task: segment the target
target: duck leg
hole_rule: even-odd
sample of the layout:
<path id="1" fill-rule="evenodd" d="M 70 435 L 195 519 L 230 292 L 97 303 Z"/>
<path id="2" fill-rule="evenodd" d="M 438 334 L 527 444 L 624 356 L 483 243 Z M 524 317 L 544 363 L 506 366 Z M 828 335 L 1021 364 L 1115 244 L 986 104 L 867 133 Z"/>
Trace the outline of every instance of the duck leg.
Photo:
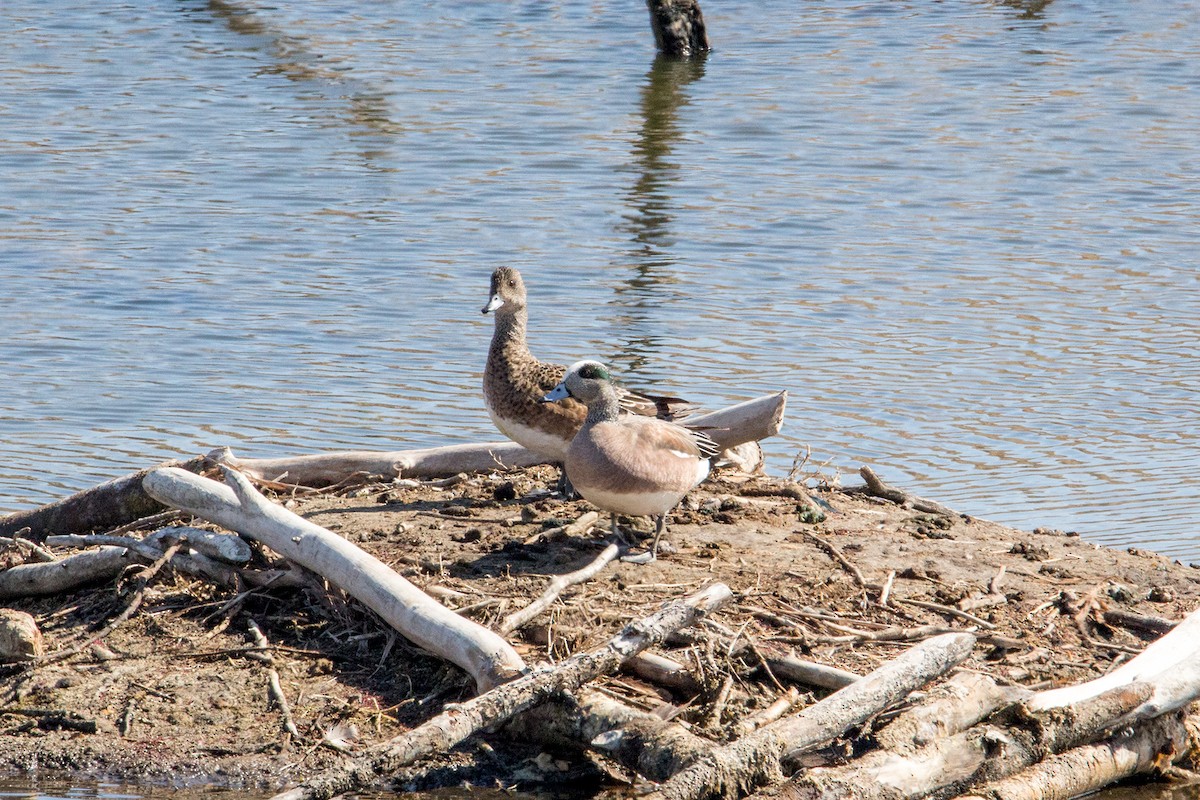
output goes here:
<path id="1" fill-rule="evenodd" d="M 657 557 L 657 550 L 660 538 L 666 531 L 667 523 L 666 513 L 657 517 L 656 524 L 655 534 L 651 545 L 650 552 L 652 560 Z"/>
<path id="2" fill-rule="evenodd" d="M 579 497 L 572 484 L 563 465 L 559 465 L 559 478 L 557 482 L 557 488 L 563 499 L 567 501 L 578 499 Z"/>

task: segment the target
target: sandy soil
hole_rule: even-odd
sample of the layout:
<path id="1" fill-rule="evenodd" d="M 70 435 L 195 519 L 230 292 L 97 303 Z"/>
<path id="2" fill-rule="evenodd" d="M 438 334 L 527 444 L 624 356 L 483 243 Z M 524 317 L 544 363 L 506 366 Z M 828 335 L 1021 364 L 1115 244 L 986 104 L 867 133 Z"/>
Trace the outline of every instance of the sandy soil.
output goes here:
<path id="1" fill-rule="evenodd" d="M 819 522 L 793 482 L 720 473 L 687 498 L 667 535 L 672 551 L 650 565 L 614 564 L 586 585 L 568 590 L 556 607 L 513 637 L 525 660 L 557 659 L 601 643 L 630 620 L 715 579 L 730 585 L 737 599 L 715 618 L 761 644 L 862 674 L 897 654 L 912 641 L 873 641 L 853 633 L 931 625 L 959 629 L 976 626 L 968 617 L 903 602 L 913 600 L 951 607 L 989 595 L 996 603 L 970 612 L 991 626 L 967 665 L 1015 683 L 1038 687 L 1096 677 L 1154 637 L 1105 622 L 1105 612 L 1120 611 L 1176 620 L 1198 606 L 1200 571 L 1148 552 L 1109 550 L 1057 531 L 1022 532 L 979 519 L 943 520 L 853 492 L 828 487 L 811 492 L 825 513 Z M 268 790 L 296 780 L 344 757 L 325 741 L 328 736 L 354 750 L 404 731 L 472 691 L 468 676 L 406 644 L 355 603 L 319 592 L 261 591 L 239 598 L 196 581 L 164 574 L 152 584 L 139 611 L 97 646 L 66 662 L 36 668 L 1 666 L 4 696 L 0 710 L 0 772 L 98 777 L 173 785 L 216 785 Z M 556 472 L 541 467 L 521 473 L 471 477 L 451 486 L 405 483 L 289 500 L 296 511 L 362 546 L 453 607 L 488 625 L 540 595 L 548 576 L 582 567 L 601 551 L 608 522 L 587 536 L 564 536 L 554 530 L 590 509 L 584 501 L 566 502 L 548 492 Z M 683 707 L 678 718 L 717 740 L 729 736 L 733 721 L 776 698 L 779 689 L 753 659 L 744 662 L 692 646 L 662 653 L 694 667 L 700 690 L 689 697 L 623 674 L 601 682 L 604 689 L 644 708 Z M 482 786 L 606 785 L 614 771 L 594 756 L 552 751 L 493 735 L 399 779 L 406 789 L 469 783 Z M 129 603 L 129 580 L 63 596 L 7 604 L 34 614 L 51 651 L 91 638 Z M 268 700 L 266 666 L 243 656 L 251 617 L 277 649 L 275 662 L 301 735 L 296 741 L 282 731 L 280 712 Z M 886 605 L 811 535 L 838 549 L 869 584 L 883 586 L 894 572 Z M 733 675 L 735 690 L 720 707 L 713 705 L 725 675 Z"/>

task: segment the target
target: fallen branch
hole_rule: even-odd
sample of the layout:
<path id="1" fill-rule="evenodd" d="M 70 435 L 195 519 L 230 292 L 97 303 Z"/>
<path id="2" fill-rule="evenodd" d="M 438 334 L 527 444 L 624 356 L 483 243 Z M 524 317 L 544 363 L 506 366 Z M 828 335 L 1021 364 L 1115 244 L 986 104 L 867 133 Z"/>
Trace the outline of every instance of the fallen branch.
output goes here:
<path id="1" fill-rule="evenodd" d="M 347 451 L 268 459 L 237 458 L 225 447 L 208 454 L 210 459 L 234 468 L 257 480 L 276 481 L 285 476 L 289 484 L 313 487 L 320 487 L 338 483 L 354 473 L 377 475 L 386 480 L 401 478 L 432 478 L 519 468 L 549 463 L 546 459 L 510 441 L 478 444 L 465 444 L 405 451 Z M 786 404 L 786 392 L 779 392 L 686 420 L 688 426 L 702 429 L 724 449 L 771 436 L 779 432 Z"/>
<path id="2" fill-rule="evenodd" d="M 507 634 L 520 628 L 549 608 L 566 588 L 585 582 L 591 579 L 619 556 L 620 548 L 615 542 L 607 546 L 593 561 L 578 570 L 557 576 L 552 579 L 542 595 L 529 605 L 507 616 L 496 628 L 500 633 Z"/>
<path id="3" fill-rule="evenodd" d="M 665 780 L 715 746 L 712 741 L 696 735 L 680 724 L 631 707 L 600 692 L 581 689 L 576 695 L 544 704 L 516 717 L 506 730 L 516 738 L 551 746 L 560 746 L 565 742 L 572 742 L 582 748 L 596 750 L 630 770 L 653 781 Z"/>
<path id="4" fill-rule="evenodd" d="M 83 586 L 113 579 L 124 569 L 132 563 L 138 563 L 135 555 L 126 547 L 105 547 L 75 554 L 54 562 L 19 565 L 0 571 L 0 600 L 34 596 L 56 595 L 66 593 Z"/>
<path id="5" fill-rule="evenodd" d="M 267 666 L 269 694 L 278 706 L 282 718 L 284 730 L 294 738 L 299 739 L 300 735 L 292 716 L 290 704 L 282 688 L 278 673 L 274 665 L 275 658 L 268 641 L 255 621 L 251 619 L 247 623 L 248 630 L 255 645 L 261 652 L 263 663 Z"/>
<path id="6" fill-rule="evenodd" d="M 243 475 L 232 469 L 224 468 L 229 487 L 178 469 L 166 468 L 151 472 L 145 479 L 147 491 L 162 501 L 260 541 L 283 556 L 328 579 L 367 606 L 408 639 L 471 673 L 481 691 L 513 678 L 525 669 L 524 663 L 511 645 L 493 632 L 449 610 L 408 582 L 385 564 L 339 536 L 300 517 L 260 495 Z"/>
<path id="7" fill-rule="evenodd" d="M 38 508 L 14 513 L 0 518 L 0 536 L 10 536 L 27 526 L 31 530 L 24 534 L 25 538 L 40 542 L 51 533 L 77 533 L 110 529 L 162 511 L 164 506 L 145 492 L 142 487 L 142 480 L 147 474 L 163 466 L 171 466 L 196 473 L 211 465 L 206 457 L 197 457 L 184 462 L 173 462 L 143 470 L 115 479 Z"/>
<path id="8" fill-rule="evenodd" d="M 1187 616 L 1168 633 L 1146 647 L 1140 654 L 1100 678 L 1073 686 L 1038 693 L 1026 704 L 1031 711 L 1041 711 L 1072 706 L 1108 691 L 1138 683 L 1150 684 L 1154 694 L 1142 705 L 1132 711 L 1128 718 L 1118 720 L 1122 724 L 1157 716 L 1185 705 L 1200 697 L 1200 608 Z"/>
<path id="9" fill-rule="evenodd" d="M 774 797 L 789 800 L 834 800 L 841 797 L 857 800 L 906 800 L 953 795 L 976 783 L 1001 779 L 1049 756 L 1090 742 L 1110 727 L 1114 721 L 1144 701 L 1152 691 L 1150 687 L 1138 685 L 1117 689 L 1068 709 L 1024 715 L 1017 713 L 1002 723 L 974 726 L 958 734 L 934 739 L 922 747 L 895 750 L 875 750 L 844 766 L 810 769 L 773 790 Z"/>
<path id="10" fill-rule="evenodd" d="M 1133 776 L 1159 772 L 1188 749 L 1188 734 L 1182 721 L 1175 715 L 1167 715 L 1134 729 L 1125 729 L 1119 734 L 1103 742 L 1079 747 L 1036 764 L 1025 770 L 1002 780 L 986 785 L 959 800 L 1068 800 L 1086 795 Z"/>
<path id="11" fill-rule="evenodd" d="M 704 800 L 711 797 L 740 797 L 758 787 L 781 779 L 784 764 L 792 762 L 809 749 L 839 736 L 852 726 L 861 723 L 904 697 L 910 692 L 953 667 L 969 654 L 976 640 L 970 634 L 944 634 L 916 645 L 873 672 L 797 714 L 766 726 L 748 736 L 713 751 L 673 777 L 648 796 L 648 800 Z"/>
<path id="12" fill-rule="evenodd" d="M 925 513 L 931 513 L 953 518 L 960 518 L 962 515 L 940 503 L 922 498 L 909 492 L 893 487 L 881 480 L 869 466 L 861 466 L 859 473 L 866 483 L 867 494 L 889 500 L 899 505 L 912 508 Z"/>
<path id="13" fill-rule="evenodd" d="M 691 624 L 701 615 L 721 605 L 731 597 L 730 589 L 722 584 L 715 584 L 681 601 L 673 603 L 653 615 L 628 626 L 600 649 L 577 654 L 556 666 L 542 669 L 495 688 L 461 704 L 454 705 L 415 729 L 375 748 L 349 765 L 330 770 L 291 790 L 276 795 L 272 800 L 322 800 L 368 786 L 379 776 L 391 773 L 430 754 L 445 752 L 486 727 L 501 723 L 558 693 L 572 691 L 598 676 L 612 673 L 631 655 L 664 640 L 671 631 Z"/>
<path id="14" fill-rule="evenodd" d="M 1029 696 L 1030 691 L 1017 687 L 1002 687 L 990 676 L 974 672 L 962 671 L 931 692 L 924 702 L 899 715 L 875 736 L 879 745 L 884 750 L 913 749 L 966 730 L 999 708 L 1013 704 Z"/>

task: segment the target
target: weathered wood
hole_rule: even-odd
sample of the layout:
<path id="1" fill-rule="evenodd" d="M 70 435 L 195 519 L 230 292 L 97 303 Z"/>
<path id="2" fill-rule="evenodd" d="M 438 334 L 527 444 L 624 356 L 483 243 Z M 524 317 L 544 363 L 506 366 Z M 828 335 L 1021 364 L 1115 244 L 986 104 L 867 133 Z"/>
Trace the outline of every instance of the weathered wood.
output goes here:
<path id="1" fill-rule="evenodd" d="M 54 562 L 19 565 L 0 571 L 0 600 L 37 596 L 59 595 L 90 584 L 113 579 L 126 567 L 140 561 L 127 547 L 105 547 L 72 555 Z"/>
<path id="2" fill-rule="evenodd" d="M 1002 687 L 988 675 L 964 671 L 956 674 L 943 684 L 932 690 L 924 702 L 904 712 L 875 735 L 880 748 L 887 750 L 909 749 L 922 746 L 966 730 L 996 710 L 1027 698 L 1032 692 L 1019 687 Z"/>
<path id="3" fill-rule="evenodd" d="M 517 676 L 526 666 L 510 644 L 490 630 L 454 613 L 394 572 L 391 568 L 346 540 L 266 499 L 238 471 L 225 467 L 228 487 L 179 469 L 166 468 L 153 471 L 145 477 L 146 489 L 153 497 L 259 541 L 285 557 L 328 579 L 368 607 L 409 640 L 468 671 L 482 691 Z"/>
<path id="4" fill-rule="evenodd" d="M 702 12 L 698 0 L 646 0 L 657 49 L 665 56 L 676 58 L 685 58 L 703 55 L 711 49 Z"/>
<path id="5" fill-rule="evenodd" d="M 633 708 L 600 692 L 583 689 L 572 696 L 531 709 L 515 718 L 505 731 L 513 737 L 550 746 L 560 746 L 567 741 L 581 748 L 597 750 L 623 766 L 651 780 L 664 781 L 716 745 L 711 741 L 695 734 L 677 722 L 665 720 L 657 715 Z"/>
<path id="6" fill-rule="evenodd" d="M 164 510 L 164 506 L 145 492 L 142 486 L 142 479 L 156 468 L 170 466 L 198 473 L 211 464 L 205 457 L 200 457 L 181 462 L 175 461 L 126 475 L 37 508 L 13 513 L 0 518 L 0 536 L 9 537 L 26 526 L 31 530 L 23 537 L 40 543 L 47 535 L 79 533 L 111 529 Z"/>
<path id="7" fill-rule="evenodd" d="M 958 800 L 1068 800 L 1086 795 L 1133 776 L 1159 772 L 1174 759 L 1188 750 L 1189 736 L 1181 719 L 1176 714 L 1169 714 L 1133 728 L 1127 728 L 1103 742 L 1079 747 L 1049 758 L 1005 779 L 984 786 Z"/>
<path id="8" fill-rule="evenodd" d="M 649 800 L 705 800 L 712 797 L 741 797 L 758 787 L 780 780 L 784 764 L 795 760 L 805 752 L 844 733 L 850 727 L 864 721 L 951 668 L 968 656 L 976 640 L 969 633 L 941 635 L 916 645 L 861 679 L 794 715 L 770 724 L 739 740 L 714 750 L 673 777 L 648 796 Z"/>
<path id="9" fill-rule="evenodd" d="M 475 443 L 402 451 L 344 451 L 275 458 L 242 458 L 234 456 L 226 447 L 209 454 L 220 462 L 259 480 L 276 481 L 307 487 L 322 487 L 340 483 L 356 473 L 380 476 L 386 480 L 401 478 L 440 478 L 465 473 L 474 473 L 514 469 L 548 463 L 547 459 L 512 442 Z"/>
<path id="10" fill-rule="evenodd" d="M 1027 706 L 1033 712 L 1072 706 L 1113 689 L 1142 682 L 1154 687 L 1153 695 L 1142 705 L 1130 712 L 1129 717 L 1117 721 L 1122 724 L 1157 716 L 1190 703 L 1200 697 L 1200 608 L 1186 617 L 1165 635 L 1149 645 L 1137 656 L 1101 677 L 1078 685 L 1040 692 L 1028 701 Z"/>
<path id="11" fill-rule="evenodd" d="M 376 475 L 388 480 L 399 478 L 432 478 L 519 468 L 548 463 L 547 459 L 512 442 L 475 443 L 404 451 L 345 451 L 276 458 L 239 458 L 225 447 L 208 454 L 210 459 L 235 468 L 253 478 L 309 487 L 321 487 L 339 483 L 357 473 Z M 725 450 L 775 435 L 781 429 L 788 394 L 784 392 L 763 396 L 719 410 L 687 419 L 686 426 L 703 430 Z"/>
<path id="12" fill-rule="evenodd" d="M 844 766 L 810 769 L 770 791 L 770 797 L 797 800 L 907 800 L 949 797 L 978 782 L 996 780 L 1020 771 L 1050 755 L 1078 746 L 1099 737 L 1115 720 L 1144 701 L 1152 691 L 1150 687 L 1137 685 L 1121 688 L 1070 708 L 1024 716 L 1019 714 L 992 724 L 978 725 L 951 736 L 934 739 L 923 747 L 894 750 L 874 750 Z"/>
<path id="13" fill-rule="evenodd" d="M 557 576 L 551 580 L 542 594 L 529 605 L 507 616 L 496 628 L 500 633 L 507 634 L 520 628 L 549 608 L 566 588 L 589 580 L 617 558 L 621 548 L 613 542 L 607 546 L 593 561 L 578 570 Z"/>
<path id="14" fill-rule="evenodd" d="M 558 693 L 573 691 L 598 676 L 612 673 L 630 656 L 664 640 L 669 633 L 692 623 L 699 617 L 726 602 L 733 595 L 724 584 L 714 584 L 682 601 L 672 603 L 649 617 L 631 624 L 601 648 L 575 655 L 553 667 L 542 669 L 495 688 L 463 703 L 452 706 L 417 728 L 376 747 L 349 765 L 330 770 L 293 789 L 276 795 L 272 800 L 322 800 L 370 785 L 377 779 L 430 754 L 445 752 L 485 727 L 502 723 Z"/>
<path id="15" fill-rule="evenodd" d="M 860 476 L 864 479 L 868 493 L 874 496 L 890 500 L 900 505 L 910 507 L 918 511 L 954 518 L 961 517 L 959 513 L 940 503 L 920 497 L 909 492 L 894 487 L 882 481 L 869 466 L 862 466 L 859 471 Z"/>

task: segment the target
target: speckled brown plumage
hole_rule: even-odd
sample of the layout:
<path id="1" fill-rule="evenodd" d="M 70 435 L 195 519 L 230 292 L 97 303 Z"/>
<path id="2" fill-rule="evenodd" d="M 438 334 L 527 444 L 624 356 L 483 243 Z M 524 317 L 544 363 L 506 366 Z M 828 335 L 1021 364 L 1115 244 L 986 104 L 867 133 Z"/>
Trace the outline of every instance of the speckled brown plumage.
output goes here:
<path id="1" fill-rule="evenodd" d="M 526 335 L 528 317 L 525 287 L 519 271 L 510 267 L 499 267 L 492 273 L 489 300 L 482 313 L 495 313 L 495 328 L 483 376 L 483 393 L 488 412 L 497 428 L 508 437 L 531 450 L 558 461 L 563 461 L 568 446 L 586 417 L 586 408 L 574 399 L 554 404 L 541 403 L 541 398 L 561 382 L 567 369 L 563 366 L 539 361 L 528 349 Z M 620 400 L 623 410 L 649 416 L 672 416 L 687 410 L 687 404 L 680 399 L 636 394 L 620 390 Z"/>

